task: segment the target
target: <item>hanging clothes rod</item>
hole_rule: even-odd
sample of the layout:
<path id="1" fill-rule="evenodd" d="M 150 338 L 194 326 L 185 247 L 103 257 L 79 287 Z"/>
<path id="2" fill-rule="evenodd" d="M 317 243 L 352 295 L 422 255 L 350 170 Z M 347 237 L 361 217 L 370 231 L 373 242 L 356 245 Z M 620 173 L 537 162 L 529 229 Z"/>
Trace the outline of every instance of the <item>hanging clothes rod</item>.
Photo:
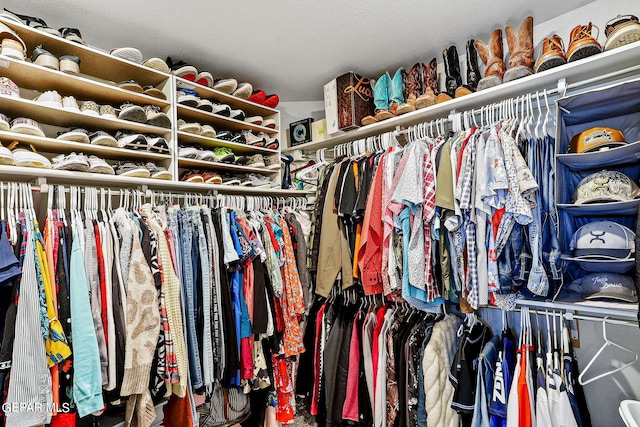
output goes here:
<path id="1" fill-rule="evenodd" d="M 528 306 L 522 307 L 518 307 L 512 310 L 503 310 L 498 307 L 492 306 L 483 306 L 482 309 L 487 309 L 504 311 L 506 313 L 514 312 L 515 313 L 522 312 L 523 308 L 528 308 L 530 314 L 535 314 L 541 316 L 546 316 L 561 317 L 567 320 L 580 320 L 596 322 L 602 322 L 604 318 L 607 318 L 607 323 L 615 325 L 632 326 L 638 327 L 639 322 L 636 320 L 611 318 L 615 315 L 604 315 L 600 317 L 594 316 L 575 314 L 566 308 L 551 308 L 537 309 Z"/>

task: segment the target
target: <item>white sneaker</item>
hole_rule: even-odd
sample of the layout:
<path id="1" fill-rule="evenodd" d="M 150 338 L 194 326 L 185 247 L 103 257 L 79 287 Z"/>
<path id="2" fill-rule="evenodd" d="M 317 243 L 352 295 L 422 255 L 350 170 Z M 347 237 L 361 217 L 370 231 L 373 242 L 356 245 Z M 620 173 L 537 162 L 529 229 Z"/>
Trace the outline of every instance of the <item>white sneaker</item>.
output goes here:
<path id="1" fill-rule="evenodd" d="M 85 172 L 89 171 L 89 163 L 88 159 L 85 155 L 81 153 L 77 154 L 73 152 L 68 155 L 61 154 L 57 156 L 52 159 L 53 163 L 53 170 L 63 170 Z"/>
<path id="2" fill-rule="evenodd" d="M 199 150 L 192 146 L 186 146 L 184 147 L 180 147 L 179 150 L 179 157 L 183 158 L 187 158 L 194 159 L 198 157 L 198 154 Z"/>
<path id="3" fill-rule="evenodd" d="M 10 150 L 9 148 L 5 147 L 0 143 L 0 165 L 12 165 L 12 166 L 16 164 L 13 154 Z"/>
<path id="4" fill-rule="evenodd" d="M 8 117 L 5 114 L 1 113 L 0 114 L 0 131 L 8 131 L 10 130 L 10 126 Z"/>
<path id="5" fill-rule="evenodd" d="M 67 141 L 71 141 L 85 143 L 89 144 L 90 140 L 89 133 L 87 130 L 80 128 L 71 128 L 64 131 L 59 132 L 56 139 Z"/>
<path id="6" fill-rule="evenodd" d="M 262 126 L 273 129 L 277 128 L 276 127 L 276 123 L 275 119 L 266 119 L 262 122 Z"/>
<path id="7" fill-rule="evenodd" d="M 266 176 L 252 173 L 248 175 L 248 179 L 253 187 L 270 187 L 272 183 L 271 182 Z"/>
<path id="8" fill-rule="evenodd" d="M 45 137 L 44 132 L 38 123 L 34 120 L 29 118 L 23 117 L 19 117 L 11 120 L 11 131 L 15 132 L 43 137 Z"/>
<path id="9" fill-rule="evenodd" d="M 113 167 L 106 162 L 105 160 L 94 155 L 90 155 L 88 159 L 89 165 L 89 172 L 96 173 L 114 175 L 115 173 Z"/>
<path id="10" fill-rule="evenodd" d="M 66 109 L 77 112 L 81 112 L 80 111 L 78 104 L 76 100 L 73 96 L 66 96 L 62 98 L 62 105 L 64 109 Z"/>
<path id="11" fill-rule="evenodd" d="M 262 125 L 264 120 L 262 116 L 257 115 L 255 116 L 246 117 L 244 120 L 245 122 L 256 125 Z"/>
<path id="12" fill-rule="evenodd" d="M 33 100 L 34 101 L 49 107 L 59 108 L 63 108 L 62 99 L 61 95 L 57 91 L 47 91 L 42 94 Z"/>
<path id="13" fill-rule="evenodd" d="M 42 155 L 37 153 L 35 149 L 32 145 L 28 146 L 20 145 L 12 151 L 16 166 L 27 167 L 32 167 L 48 169 L 52 169 L 51 162 L 47 158 Z"/>

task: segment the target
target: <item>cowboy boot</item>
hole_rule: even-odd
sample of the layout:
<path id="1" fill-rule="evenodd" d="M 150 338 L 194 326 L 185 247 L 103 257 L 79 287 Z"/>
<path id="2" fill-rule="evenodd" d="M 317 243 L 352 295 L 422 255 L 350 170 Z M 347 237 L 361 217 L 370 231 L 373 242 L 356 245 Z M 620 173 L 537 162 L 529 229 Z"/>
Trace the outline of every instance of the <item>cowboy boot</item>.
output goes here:
<path id="1" fill-rule="evenodd" d="M 390 78 L 388 72 L 381 76 L 375 84 L 373 88 L 373 94 L 375 110 L 374 113 L 376 116 L 379 111 L 387 111 L 389 107 L 388 88 L 391 79 Z M 362 118 L 361 122 L 363 126 L 374 123 L 378 121 L 373 115 L 369 115 Z"/>
<path id="2" fill-rule="evenodd" d="M 538 73 L 567 63 L 562 40 L 558 35 L 554 34 L 551 38 L 544 38 L 541 56 L 540 56 L 535 65 L 535 72 Z"/>
<path id="3" fill-rule="evenodd" d="M 502 30 L 496 28 L 491 35 L 488 44 L 476 39 L 475 44 L 481 59 L 486 66 L 484 77 L 478 82 L 477 90 L 481 90 L 498 85 L 502 83 L 502 79 L 506 69 L 503 59 Z"/>
<path id="4" fill-rule="evenodd" d="M 397 107 L 405 102 L 404 98 L 403 69 L 399 68 L 394 75 L 394 76 L 390 81 L 387 87 L 388 100 L 389 106 L 388 110 L 381 110 L 376 113 L 375 118 L 379 121 L 388 119 L 396 116 Z"/>
<path id="5" fill-rule="evenodd" d="M 445 69 L 445 91 L 439 94 L 436 98 L 436 103 L 444 102 L 451 99 L 456 96 L 456 89 L 462 85 L 457 52 L 455 46 L 452 46 L 448 49 L 443 50 L 443 57 Z"/>
<path id="6" fill-rule="evenodd" d="M 416 100 L 416 108 L 421 109 L 435 104 L 438 92 L 437 69 L 437 61 L 435 57 L 427 64 L 423 64 L 423 92 Z"/>
<path id="7" fill-rule="evenodd" d="M 474 91 L 477 89 L 477 86 L 480 79 L 480 72 L 478 67 L 478 63 L 477 52 L 473 39 L 467 41 L 466 47 L 467 75 L 467 86 Z"/>
<path id="8" fill-rule="evenodd" d="M 523 22 L 517 33 L 511 26 L 506 26 L 505 30 L 510 53 L 509 64 L 510 69 L 505 72 L 503 82 L 507 82 L 533 74 L 534 57 L 533 36 L 533 16 L 528 16 Z"/>
<path id="9" fill-rule="evenodd" d="M 416 100 L 424 91 L 424 84 L 423 73 L 424 65 L 421 63 L 417 63 L 410 69 L 408 73 L 403 73 L 403 77 L 405 89 L 405 95 L 407 102 L 399 106 L 397 110 L 397 115 L 399 115 L 416 110 Z"/>

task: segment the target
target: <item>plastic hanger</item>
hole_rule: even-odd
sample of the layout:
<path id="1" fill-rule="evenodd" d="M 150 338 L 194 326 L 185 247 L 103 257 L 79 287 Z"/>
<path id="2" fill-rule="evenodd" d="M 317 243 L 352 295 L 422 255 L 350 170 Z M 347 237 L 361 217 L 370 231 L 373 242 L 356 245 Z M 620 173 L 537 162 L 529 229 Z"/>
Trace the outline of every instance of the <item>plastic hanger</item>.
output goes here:
<path id="1" fill-rule="evenodd" d="M 545 135 L 555 137 L 556 125 L 554 117 L 550 108 L 549 103 L 547 96 L 547 91 L 545 88 L 544 92 L 544 96 L 546 108 L 546 111 L 544 119 L 543 128 Z"/>
<path id="2" fill-rule="evenodd" d="M 593 382 L 618 372 L 634 364 L 638 359 L 638 354 L 634 351 L 627 348 L 610 340 L 607 335 L 606 328 L 608 316 L 605 316 L 602 322 L 602 327 L 604 343 L 592 358 L 587 364 L 578 377 L 578 382 L 582 385 L 586 385 Z M 590 370 L 595 362 L 600 356 L 609 346 L 611 346 L 619 349 L 626 353 L 634 354 L 634 360 L 614 369 L 602 373 L 588 379 L 585 379 L 586 375 Z"/>

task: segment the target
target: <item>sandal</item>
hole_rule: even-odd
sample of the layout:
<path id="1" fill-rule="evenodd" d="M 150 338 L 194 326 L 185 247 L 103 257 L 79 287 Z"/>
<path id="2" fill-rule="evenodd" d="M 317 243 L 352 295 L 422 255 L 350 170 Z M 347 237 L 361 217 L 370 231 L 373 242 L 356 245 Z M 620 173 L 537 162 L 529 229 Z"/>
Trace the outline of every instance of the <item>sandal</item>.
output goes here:
<path id="1" fill-rule="evenodd" d="M 40 154 L 38 154 L 35 148 L 32 144 L 27 145 L 21 144 L 17 141 L 13 141 L 8 147 L 12 152 L 16 166 L 27 167 L 32 167 L 48 169 L 52 168 L 51 162 L 44 156 Z"/>
<path id="2" fill-rule="evenodd" d="M 4 9 L 3 17 L 4 16 L 10 19 L 13 17 L 17 17 L 26 25 L 32 28 L 38 29 L 53 35 L 60 37 L 62 37 L 60 31 L 54 29 L 48 26 L 45 21 L 40 18 L 14 13 L 6 9 Z"/>
<path id="3" fill-rule="evenodd" d="M 65 27 L 59 29 L 59 31 L 64 39 L 78 43 L 86 46 L 87 44 L 82 38 L 81 34 L 79 30 L 75 28 Z"/>

